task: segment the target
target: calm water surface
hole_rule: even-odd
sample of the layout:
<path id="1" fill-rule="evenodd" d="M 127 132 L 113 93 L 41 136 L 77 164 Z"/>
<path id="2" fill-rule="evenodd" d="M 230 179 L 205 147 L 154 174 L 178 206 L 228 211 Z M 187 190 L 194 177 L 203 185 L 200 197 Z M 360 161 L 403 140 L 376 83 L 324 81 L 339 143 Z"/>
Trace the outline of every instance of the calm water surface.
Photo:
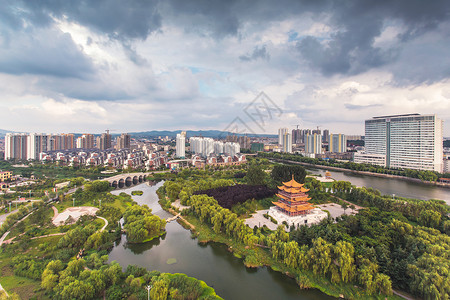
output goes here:
<path id="1" fill-rule="evenodd" d="M 109 256 L 109 261 L 117 260 L 123 268 L 130 264 L 135 264 L 145 267 L 149 270 L 158 270 L 162 272 L 183 273 L 202 280 L 215 289 L 218 295 L 226 299 L 291 299 L 304 300 L 334 299 L 316 290 L 311 291 L 305 290 L 300 290 L 293 279 L 267 268 L 249 269 L 245 267 L 241 259 L 234 257 L 232 253 L 228 252 L 226 246 L 214 243 L 203 245 L 198 244 L 196 239 L 191 239 L 191 233 L 176 222 L 172 222 L 166 225 L 167 234 L 163 237 L 144 244 L 136 245 L 127 245 L 125 236 L 122 236 L 122 240 L 115 246 Z M 159 182 L 156 186 L 150 187 L 145 183 L 131 188 L 111 192 L 115 194 L 122 192 L 130 193 L 134 190 L 141 190 L 145 193 L 141 196 L 132 196 L 134 200 L 140 204 L 147 204 L 156 215 L 165 218 L 172 216 L 160 208 L 155 190 L 163 184 Z M 167 265 L 167 260 L 175 257 L 176 263 Z"/>
<path id="2" fill-rule="evenodd" d="M 351 183 L 358 187 L 371 187 L 378 190 L 383 194 L 390 195 L 394 194 L 397 196 L 426 200 L 433 199 L 438 199 L 446 201 L 450 206 L 450 188 L 448 188 L 433 186 L 407 181 L 406 180 L 392 179 L 355 174 L 350 172 L 330 171 L 332 179 L 341 180 L 352 182 Z M 326 171 L 325 169 L 305 168 L 310 172 L 314 174 L 322 174 L 323 177 Z"/>

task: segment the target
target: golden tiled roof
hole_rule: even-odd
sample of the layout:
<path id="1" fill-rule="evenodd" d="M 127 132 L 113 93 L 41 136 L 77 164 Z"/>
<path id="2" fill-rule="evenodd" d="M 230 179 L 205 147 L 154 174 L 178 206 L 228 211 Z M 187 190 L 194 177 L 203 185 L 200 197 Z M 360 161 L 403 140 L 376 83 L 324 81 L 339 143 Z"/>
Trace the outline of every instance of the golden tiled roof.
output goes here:
<path id="1" fill-rule="evenodd" d="M 278 186 L 279 189 L 285 191 L 289 193 L 296 194 L 294 193 L 299 193 L 303 192 L 304 193 L 309 191 L 309 189 L 304 188 L 302 183 L 302 186 L 299 188 L 291 187 L 287 187 L 283 185 L 284 186 Z"/>
<path id="2" fill-rule="evenodd" d="M 295 197 L 291 198 L 281 194 L 275 194 L 279 197 L 289 201 L 296 202 L 303 202 L 308 201 L 312 198 L 310 198 L 306 195 L 299 197 Z"/>
<path id="3" fill-rule="evenodd" d="M 294 180 L 294 175 L 292 175 L 292 179 L 291 180 L 287 182 L 283 182 L 283 185 L 287 187 L 301 188 L 304 185 L 299 183 Z"/>
<path id="4" fill-rule="evenodd" d="M 287 211 L 293 212 L 297 212 L 309 210 L 315 209 L 314 208 L 311 204 L 307 203 L 306 203 L 303 205 L 290 206 L 284 203 L 280 202 L 271 202 L 275 205 Z"/>

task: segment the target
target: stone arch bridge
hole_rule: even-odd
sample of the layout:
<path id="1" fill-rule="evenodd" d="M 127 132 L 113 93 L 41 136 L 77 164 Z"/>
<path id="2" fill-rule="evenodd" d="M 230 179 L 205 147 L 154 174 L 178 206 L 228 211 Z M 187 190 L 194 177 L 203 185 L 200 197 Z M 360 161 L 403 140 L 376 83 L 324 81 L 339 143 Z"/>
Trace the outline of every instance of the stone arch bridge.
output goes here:
<path id="1" fill-rule="evenodd" d="M 116 188 L 121 188 L 128 187 L 147 181 L 148 176 L 157 173 L 161 173 L 170 172 L 168 171 L 155 171 L 151 172 L 131 173 L 121 174 L 115 175 L 115 176 L 103 179 L 103 180 L 108 181 L 111 187 Z"/>

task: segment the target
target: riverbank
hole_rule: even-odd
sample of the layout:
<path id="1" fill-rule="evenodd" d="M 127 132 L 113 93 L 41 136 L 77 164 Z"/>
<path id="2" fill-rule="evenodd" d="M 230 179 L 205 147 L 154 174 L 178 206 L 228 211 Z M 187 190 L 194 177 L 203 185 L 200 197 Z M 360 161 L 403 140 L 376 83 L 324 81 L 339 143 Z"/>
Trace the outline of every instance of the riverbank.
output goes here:
<path id="1" fill-rule="evenodd" d="M 274 271 L 279 272 L 295 280 L 300 289 L 316 289 L 329 296 L 338 298 L 377 299 L 403 299 L 395 295 L 390 296 L 382 295 L 366 295 L 363 288 L 358 287 L 353 284 L 333 283 L 328 279 L 324 277 L 315 275 L 312 271 L 293 269 L 280 262 L 275 260 L 272 256 L 270 249 L 256 245 L 252 247 L 247 246 L 221 233 L 217 234 L 207 225 L 201 222 L 196 218 L 192 216 L 185 216 L 186 221 L 191 225 L 195 227 L 195 230 L 191 230 L 192 235 L 197 238 L 199 244 L 216 243 L 226 245 L 229 252 L 233 253 L 235 257 L 242 259 L 243 264 L 248 268 L 253 268 L 266 267 Z"/>
<path id="2" fill-rule="evenodd" d="M 366 295 L 364 289 L 349 283 L 332 283 L 330 279 L 313 273 L 312 271 L 303 269 L 301 270 L 291 268 L 272 257 L 272 252 L 268 247 L 255 244 L 248 246 L 227 235 L 213 231 L 210 226 L 202 222 L 194 216 L 190 215 L 186 215 L 183 220 L 178 221 L 186 229 L 190 229 L 193 238 L 197 239 L 198 243 L 204 245 L 212 243 L 225 245 L 230 253 L 237 258 L 242 259 L 243 264 L 248 268 L 256 269 L 260 267 L 266 267 L 270 270 L 283 274 L 295 280 L 297 286 L 301 289 L 316 289 L 326 295 L 338 298 L 343 297 L 347 298 L 370 299 L 385 299 L 386 295 Z M 386 297 L 389 299 L 402 299 L 396 295 Z M 165 209 L 174 215 L 176 212 L 171 209 Z M 166 198 L 164 194 L 160 192 L 160 197 Z"/>
<path id="3" fill-rule="evenodd" d="M 386 174 L 369 172 L 367 171 L 360 171 L 337 167 L 319 165 L 296 161 L 281 159 L 270 158 L 271 161 L 296 164 L 302 165 L 307 167 L 328 170 L 344 172 L 349 172 L 354 174 L 385 178 L 390 179 L 397 179 L 410 182 L 416 183 L 433 186 L 437 186 L 446 188 L 450 189 L 450 184 L 428 181 L 423 181 L 419 179 L 415 178 L 407 177 L 403 176 Z"/>

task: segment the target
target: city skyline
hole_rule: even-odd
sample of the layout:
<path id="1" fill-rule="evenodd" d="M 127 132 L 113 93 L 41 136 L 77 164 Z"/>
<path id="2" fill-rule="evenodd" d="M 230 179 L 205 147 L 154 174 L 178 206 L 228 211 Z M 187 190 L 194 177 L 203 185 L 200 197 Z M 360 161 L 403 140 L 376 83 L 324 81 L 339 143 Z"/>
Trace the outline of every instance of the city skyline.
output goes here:
<path id="1" fill-rule="evenodd" d="M 294 129 L 297 123 L 302 128 L 314 129 L 317 125 L 344 134 L 364 134 L 364 120 L 375 116 L 416 113 L 438 115 L 444 122 L 444 136 L 450 136 L 450 105 L 449 74 L 450 58 L 446 54 L 450 41 L 448 34 L 450 27 L 448 16 L 450 9 L 449 1 L 434 1 L 432 5 L 423 1 L 399 1 L 394 3 L 374 1 L 337 3 L 332 1 L 284 1 L 274 4 L 263 2 L 237 1 L 228 3 L 216 1 L 186 3 L 177 1 L 116 3 L 112 1 L 103 3 L 85 1 L 71 3 L 44 1 L 38 2 L 4 2 L 3 16 L 0 20 L 0 81 L 0 109 L 1 129 L 23 132 L 72 132 L 102 133 L 107 128 L 114 128 L 123 132 L 190 129 L 223 130 L 237 117 L 248 123 L 244 109 L 263 91 L 283 112 L 282 116 L 268 120 L 264 127 L 251 127 L 257 133 L 276 134 L 279 127 Z"/>

